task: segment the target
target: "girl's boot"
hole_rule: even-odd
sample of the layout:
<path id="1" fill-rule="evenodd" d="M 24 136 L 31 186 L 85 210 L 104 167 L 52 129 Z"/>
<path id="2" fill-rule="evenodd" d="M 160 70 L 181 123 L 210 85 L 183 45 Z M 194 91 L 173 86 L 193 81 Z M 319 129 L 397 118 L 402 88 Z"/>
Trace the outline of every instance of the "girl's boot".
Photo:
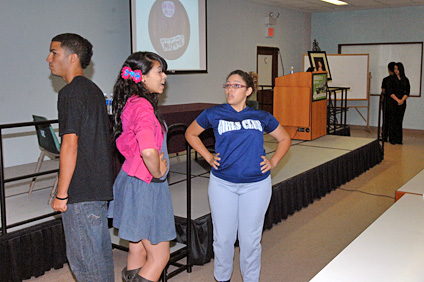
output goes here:
<path id="1" fill-rule="evenodd" d="M 149 280 L 137 274 L 132 281 L 135 282 L 155 282 L 150 280 Z"/>
<path id="2" fill-rule="evenodd" d="M 137 269 L 131 270 L 127 270 L 127 267 L 125 267 L 122 271 L 122 279 L 124 282 L 128 282 L 133 280 L 133 279 L 138 273 L 141 269 L 141 267 Z"/>

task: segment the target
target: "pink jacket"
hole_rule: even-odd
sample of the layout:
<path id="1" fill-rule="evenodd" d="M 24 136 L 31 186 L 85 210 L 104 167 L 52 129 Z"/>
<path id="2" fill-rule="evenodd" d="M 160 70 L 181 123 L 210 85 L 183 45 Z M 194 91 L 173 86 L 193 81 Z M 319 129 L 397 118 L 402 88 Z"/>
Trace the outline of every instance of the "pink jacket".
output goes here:
<path id="1" fill-rule="evenodd" d="M 152 148 L 157 149 L 160 153 L 163 142 L 164 136 L 161 126 L 154 113 L 152 105 L 144 98 L 136 96 L 131 96 L 124 107 L 121 117 L 123 133 L 116 139 L 116 144 L 118 149 L 125 158 L 125 161 L 121 168 L 129 175 L 136 177 L 148 183 L 150 183 L 153 177 L 148 170 L 143 161 L 141 152 L 145 149 Z"/>

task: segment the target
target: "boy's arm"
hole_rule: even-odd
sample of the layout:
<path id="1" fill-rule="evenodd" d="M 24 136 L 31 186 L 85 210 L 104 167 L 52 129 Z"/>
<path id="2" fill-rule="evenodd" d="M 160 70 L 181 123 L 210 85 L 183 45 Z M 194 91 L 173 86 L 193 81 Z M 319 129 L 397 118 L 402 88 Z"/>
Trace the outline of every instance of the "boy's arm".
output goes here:
<path id="1" fill-rule="evenodd" d="M 67 204 L 68 190 L 76 165 L 78 145 L 78 136 L 72 133 L 63 135 L 60 153 L 60 170 L 57 195 L 52 204 L 52 208 L 56 211 L 65 212 L 67 208 Z M 60 200 L 57 198 L 62 198 L 66 200 Z"/>

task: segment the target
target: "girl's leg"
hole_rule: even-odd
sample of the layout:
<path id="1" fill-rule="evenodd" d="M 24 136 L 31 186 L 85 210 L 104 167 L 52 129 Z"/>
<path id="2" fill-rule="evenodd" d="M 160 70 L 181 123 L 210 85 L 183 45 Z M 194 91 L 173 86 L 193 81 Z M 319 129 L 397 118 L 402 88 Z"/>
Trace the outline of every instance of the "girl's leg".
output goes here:
<path id="1" fill-rule="evenodd" d="M 235 188 L 234 184 L 221 180 L 211 174 L 209 184 L 208 193 L 211 211 L 213 226 L 213 230 L 214 268 L 214 275 L 217 281 L 226 281 L 230 279 L 232 274 L 234 253 L 234 244 L 236 239 L 238 224 L 238 195 L 234 192 Z"/>
<path id="2" fill-rule="evenodd" d="M 147 253 L 142 241 L 138 241 L 140 242 L 129 242 L 129 250 L 127 260 L 127 269 L 130 270 L 136 269 L 142 267 L 143 267 L 146 262 L 146 259 Z"/>
<path id="3" fill-rule="evenodd" d="M 158 281 L 161 275 L 163 270 L 167 264 L 169 260 L 170 256 L 170 247 L 169 242 L 161 242 L 157 244 L 151 244 L 149 240 L 145 239 L 141 241 L 147 254 L 147 259 L 143 267 L 138 274 L 142 277 L 148 280 L 153 281 Z"/>
<path id="4" fill-rule="evenodd" d="M 141 241 L 140 241 L 136 243 L 134 242 L 129 242 L 129 248 L 127 260 L 127 265 L 122 271 L 122 277 L 124 281 L 132 281 L 133 278 L 138 274 L 140 270 L 144 265 L 146 261 L 146 257 L 147 255 L 146 251 Z"/>
<path id="5" fill-rule="evenodd" d="M 394 107 L 393 102 L 389 100 L 386 108 L 387 110 L 387 114 L 386 112 L 388 124 L 387 122 L 388 141 L 390 141 L 390 143 L 394 143 L 395 141 L 395 129 L 394 131 L 396 121 L 395 118 Z M 393 98 L 388 98 L 391 99 Z"/>
<path id="6" fill-rule="evenodd" d="M 259 280 L 261 265 L 261 241 L 265 215 L 271 198 L 271 177 L 259 182 L 246 184 L 244 192 L 239 199 L 239 230 L 238 235 L 240 247 L 240 266 L 243 279 L 244 282 L 258 282 Z"/>
<path id="7" fill-rule="evenodd" d="M 401 144 L 403 143 L 403 120 L 406 108 L 406 104 L 402 104 L 404 105 L 400 106 L 399 113 L 399 136 L 398 143 Z"/>

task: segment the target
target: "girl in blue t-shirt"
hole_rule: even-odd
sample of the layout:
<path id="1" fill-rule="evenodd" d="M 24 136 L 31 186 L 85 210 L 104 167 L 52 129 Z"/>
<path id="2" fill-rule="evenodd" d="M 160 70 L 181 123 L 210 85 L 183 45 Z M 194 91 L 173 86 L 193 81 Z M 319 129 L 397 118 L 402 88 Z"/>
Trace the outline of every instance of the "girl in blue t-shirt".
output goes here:
<path id="1" fill-rule="evenodd" d="M 227 103 L 209 108 L 202 112 L 186 131 L 186 139 L 195 150 L 199 152 L 212 167 L 208 192 L 213 224 L 214 244 L 214 276 L 217 281 L 230 281 L 233 267 L 234 245 L 238 234 L 240 249 L 240 266 L 244 282 L 259 282 L 261 262 L 261 239 L 265 214 L 271 198 L 271 183 L 270 170 L 275 167 L 287 152 L 290 147 L 291 141 L 287 133 L 279 123 L 270 113 L 260 110 L 253 109 L 246 106 L 247 97 L 254 91 L 254 85 L 252 77 L 247 72 L 236 70 L 229 74 L 224 85 Z M 207 128 L 213 128 L 215 137 L 215 154 L 210 153 L 198 136 Z M 263 146 L 264 140 L 264 132 L 268 133 L 278 141 L 278 146 L 272 158 L 268 159 Z"/>

